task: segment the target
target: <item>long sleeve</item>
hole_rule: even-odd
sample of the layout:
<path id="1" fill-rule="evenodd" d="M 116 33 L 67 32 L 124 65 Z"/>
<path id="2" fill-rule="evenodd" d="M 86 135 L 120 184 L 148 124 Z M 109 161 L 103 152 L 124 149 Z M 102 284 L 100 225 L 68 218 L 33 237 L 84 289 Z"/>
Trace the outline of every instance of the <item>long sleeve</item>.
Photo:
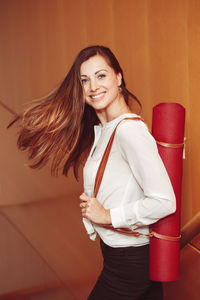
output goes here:
<path id="1" fill-rule="evenodd" d="M 121 123 L 118 128 L 115 136 L 117 145 L 123 157 L 127 162 L 132 172 L 132 175 L 135 179 L 143 192 L 143 196 L 138 200 L 123 204 L 110 210 L 111 215 L 112 225 L 117 228 L 125 226 L 129 226 L 133 229 L 151 224 L 168 215 L 175 212 L 176 206 L 175 197 L 172 186 L 164 165 L 159 155 L 156 143 L 153 137 L 149 132 L 145 124 L 140 121 L 133 121 L 129 120 Z"/>
<path id="2" fill-rule="evenodd" d="M 91 240 L 95 241 L 97 237 L 97 233 L 96 233 L 92 224 L 88 219 L 84 218 L 82 218 L 83 223 L 87 231 L 87 233 L 88 233 Z"/>

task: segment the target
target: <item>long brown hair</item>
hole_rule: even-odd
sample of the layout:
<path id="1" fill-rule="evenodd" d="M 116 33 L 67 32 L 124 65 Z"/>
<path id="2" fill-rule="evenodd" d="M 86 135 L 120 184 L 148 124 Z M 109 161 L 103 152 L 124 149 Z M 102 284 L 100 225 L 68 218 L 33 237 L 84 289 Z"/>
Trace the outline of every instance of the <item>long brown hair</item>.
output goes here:
<path id="1" fill-rule="evenodd" d="M 121 91 L 127 104 L 130 96 L 141 106 L 140 101 L 131 92 L 126 89 L 123 72 L 116 58 L 109 48 L 102 46 L 91 46 L 82 50 L 77 56 L 71 68 L 66 77 L 58 89 L 45 98 L 33 102 L 31 106 L 20 116 L 9 125 L 10 126 L 17 120 L 21 120 L 21 125 L 17 143 L 19 150 L 27 150 L 31 168 L 41 168 L 49 161 L 51 161 L 51 171 L 52 175 L 57 175 L 61 166 L 63 169 L 63 174 L 67 175 L 70 167 L 72 166 L 74 170 L 74 175 L 78 180 L 78 170 L 80 165 L 84 161 L 88 154 L 94 139 L 93 126 L 99 122 L 94 109 L 84 102 L 80 74 L 80 67 L 83 62 L 98 54 L 105 58 L 110 67 L 112 67 L 116 74 L 121 73 L 122 76 Z"/>

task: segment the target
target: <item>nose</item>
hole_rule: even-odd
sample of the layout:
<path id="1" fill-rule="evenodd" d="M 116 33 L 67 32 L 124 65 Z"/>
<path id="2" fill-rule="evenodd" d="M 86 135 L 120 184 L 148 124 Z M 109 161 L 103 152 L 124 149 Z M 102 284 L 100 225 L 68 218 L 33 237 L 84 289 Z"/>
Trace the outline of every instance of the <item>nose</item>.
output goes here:
<path id="1" fill-rule="evenodd" d="M 96 91 L 98 88 L 98 84 L 96 80 L 97 79 L 91 79 L 90 82 L 90 90 L 92 91 Z"/>

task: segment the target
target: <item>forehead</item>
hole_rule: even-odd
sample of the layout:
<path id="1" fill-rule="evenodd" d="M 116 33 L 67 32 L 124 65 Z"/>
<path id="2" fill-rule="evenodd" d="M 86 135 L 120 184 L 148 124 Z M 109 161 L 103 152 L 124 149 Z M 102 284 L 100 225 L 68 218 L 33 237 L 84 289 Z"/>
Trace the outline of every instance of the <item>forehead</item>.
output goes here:
<path id="1" fill-rule="evenodd" d="M 106 70 L 112 70 L 112 69 L 108 64 L 104 57 L 100 55 L 95 55 L 87 60 L 81 64 L 80 70 L 80 74 L 83 75 L 88 75 L 93 74 L 98 71 L 103 69 Z"/>

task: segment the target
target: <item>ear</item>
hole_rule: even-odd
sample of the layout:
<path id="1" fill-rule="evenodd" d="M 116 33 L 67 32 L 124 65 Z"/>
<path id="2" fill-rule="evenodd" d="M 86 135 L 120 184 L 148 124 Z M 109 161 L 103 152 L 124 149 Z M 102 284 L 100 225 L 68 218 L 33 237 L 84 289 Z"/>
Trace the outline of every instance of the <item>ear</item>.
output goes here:
<path id="1" fill-rule="evenodd" d="M 117 85 L 120 86 L 121 86 L 122 80 L 122 76 L 120 72 L 117 74 Z"/>

